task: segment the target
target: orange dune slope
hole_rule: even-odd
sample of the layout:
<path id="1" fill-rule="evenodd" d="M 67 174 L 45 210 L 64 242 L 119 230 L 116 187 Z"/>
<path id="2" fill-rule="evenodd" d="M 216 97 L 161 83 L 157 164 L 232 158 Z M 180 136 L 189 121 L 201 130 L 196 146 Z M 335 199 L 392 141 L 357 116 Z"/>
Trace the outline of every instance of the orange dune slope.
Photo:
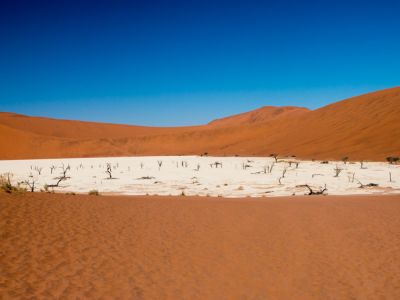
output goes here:
<path id="1" fill-rule="evenodd" d="M 215 120 L 209 123 L 209 125 L 216 126 L 225 126 L 225 127 L 250 124 L 262 123 L 273 120 L 273 119 L 285 116 L 294 116 L 302 114 L 309 111 L 309 109 L 300 107 L 286 106 L 288 107 L 282 107 L 264 106 L 264 107 L 248 112 L 227 117 Z"/>
<path id="2" fill-rule="evenodd" d="M 304 108 L 290 107 L 266 107 L 250 112 L 214 121 L 202 126 L 163 128 L 61 120 L 25 116 L 8 113 L 0 113 L 0 159 L 13 159 L 110 156 L 148 155 L 180 155 L 199 154 L 207 152 L 211 155 L 268 155 L 272 153 L 283 155 L 295 155 L 300 158 L 337 159 L 346 156 L 353 160 L 382 160 L 391 155 L 400 156 L 400 87 L 367 94 L 345 100 L 311 111 Z"/>

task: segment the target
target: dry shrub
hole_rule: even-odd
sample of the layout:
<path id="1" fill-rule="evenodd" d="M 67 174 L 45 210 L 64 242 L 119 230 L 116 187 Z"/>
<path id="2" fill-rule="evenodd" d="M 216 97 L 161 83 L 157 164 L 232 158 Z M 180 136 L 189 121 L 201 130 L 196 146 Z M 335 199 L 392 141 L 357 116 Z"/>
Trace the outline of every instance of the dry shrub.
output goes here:
<path id="1" fill-rule="evenodd" d="M 7 193 L 19 193 L 24 192 L 27 190 L 25 188 L 21 187 L 19 183 L 16 186 L 11 183 L 11 180 L 12 174 L 8 173 L 6 174 L 0 174 L 0 190 Z"/>
<path id="2" fill-rule="evenodd" d="M 94 196 L 98 196 L 101 194 L 97 191 L 99 190 L 90 190 L 88 194 L 89 195 Z"/>

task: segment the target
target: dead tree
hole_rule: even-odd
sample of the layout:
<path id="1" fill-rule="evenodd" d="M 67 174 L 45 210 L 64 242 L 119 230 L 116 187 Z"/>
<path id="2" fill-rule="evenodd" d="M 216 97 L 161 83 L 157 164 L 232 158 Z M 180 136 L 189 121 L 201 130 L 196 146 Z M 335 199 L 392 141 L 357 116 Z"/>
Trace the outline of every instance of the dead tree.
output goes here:
<path id="1" fill-rule="evenodd" d="M 163 161 L 159 160 L 158 161 L 157 160 L 159 171 L 162 166 L 163 162 Z"/>
<path id="2" fill-rule="evenodd" d="M 389 174 L 389 182 L 392 182 L 392 175 L 390 171 Z"/>
<path id="3" fill-rule="evenodd" d="M 41 176 L 42 169 L 44 168 L 36 166 L 35 169 L 36 172 L 37 170 L 39 176 L 40 174 Z"/>
<path id="4" fill-rule="evenodd" d="M 274 158 L 276 163 L 278 162 L 278 154 L 272 153 L 274 154 L 269 154 L 271 155 L 269 156 Z"/>
<path id="5" fill-rule="evenodd" d="M 357 180 L 359 185 L 360 185 L 359 188 L 373 187 L 377 187 L 379 185 L 375 183 L 370 183 L 365 185 L 362 183 L 360 182 L 362 181 Z"/>
<path id="6" fill-rule="evenodd" d="M 51 174 L 53 173 L 53 172 L 56 168 L 53 164 L 50 168 Z"/>
<path id="7" fill-rule="evenodd" d="M 67 176 L 67 172 L 70 170 L 70 166 L 65 167 L 63 163 L 62 167 L 62 171 L 60 176 L 55 178 L 57 181 L 55 184 L 47 185 L 47 187 L 53 187 L 51 188 L 58 187 L 59 187 L 59 184 L 63 181 L 68 179 L 71 178 Z"/>
<path id="8" fill-rule="evenodd" d="M 215 162 L 210 164 L 210 165 L 212 169 L 214 165 L 217 169 L 219 166 L 222 168 L 222 163 L 217 161 Z"/>
<path id="9" fill-rule="evenodd" d="M 355 177 L 355 172 L 354 172 L 350 174 L 349 173 L 348 178 L 349 182 L 354 183 Z"/>
<path id="10" fill-rule="evenodd" d="M 360 168 L 362 169 L 366 169 L 366 167 L 364 167 L 364 161 L 361 160 L 360 163 Z"/>
<path id="11" fill-rule="evenodd" d="M 324 188 L 319 187 L 319 191 L 316 191 L 311 188 L 308 184 L 304 184 L 306 185 L 300 185 L 296 187 L 306 187 L 309 191 L 307 195 L 323 195 L 327 190 L 326 184 L 325 183 Z"/>
<path id="12" fill-rule="evenodd" d="M 197 164 L 197 166 L 195 170 L 195 171 L 199 171 L 200 169 L 200 164 Z"/>
<path id="13" fill-rule="evenodd" d="M 35 188 L 35 185 L 36 181 L 32 175 L 29 176 L 30 179 L 24 181 L 23 183 L 28 186 L 31 192 L 34 192 Z"/>
<path id="14" fill-rule="evenodd" d="M 245 170 L 250 167 L 252 167 L 252 165 L 244 163 L 242 163 L 242 169 Z"/>
<path id="15" fill-rule="evenodd" d="M 322 174 L 312 174 L 312 178 L 314 178 L 316 176 L 325 176 Z"/>
<path id="16" fill-rule="evenodd" d="M 344 170 L 341 168 L 339 168 L 336 164 L 336 168 L 334 169 L 335 173 L 334 177 L 339 177 L 340 173 Z"/>
<path id="17" fill-rule="evenodd" d="M 62 176 L 60 177 L 67 178 L 66 174 L 70 169 L 70 165 L 69 165 L 66 167 L 65 168 L 63 164 L 62 167 Z"/>
<path id="18" fill-rule="evenodd" d="M 282 172 L 282 178 L 285 178 L 285 175 L 287 171 L 287 168 L 285 167 Z"/>
<path id="19" fill-rule="evenodd" d="M 50 188 L 59 187 L 59 185 L 61 182 L 62 181 L 67 179 L 63 177 L 57 177 L 56 180 L 57 178 L 57 182 L 54 184 L 47 185 L 47 188 L 52 187 Z"/>
<path id="20" fill-rule="evenodd" d="M 267 172 L 268 166 L 263 166 L 263 173 L 266 174 Z"/>
<path id="21" fill-rule="evenodd" d="M 348 161 L 349 157 L 346 156 L 342 158 L 343 163 L 346 164 Z"/>
<path id="22" fill-rule="evenodd" d="M 275 162 L 271 162 L 273 163 L 269 166 L 268 167 L 268 173 L 272 173 L 273 168 L 275 164 Z"/>
<path id="23" fill-rule="evenodd" d="M 279 185 L 282 185 L 281 180 L 283 180 L 281 179 L 285 177 L 280 177 L 278 179 Z"/>
<path id="24" fill-rule="evenodd" d="M 107 168 L 105 172 L 109 175 L 109 178 L 107 179 L 111 179 L 113 178 L 112 175 L 112 168 L 110 163 L 107 163 Z"/>

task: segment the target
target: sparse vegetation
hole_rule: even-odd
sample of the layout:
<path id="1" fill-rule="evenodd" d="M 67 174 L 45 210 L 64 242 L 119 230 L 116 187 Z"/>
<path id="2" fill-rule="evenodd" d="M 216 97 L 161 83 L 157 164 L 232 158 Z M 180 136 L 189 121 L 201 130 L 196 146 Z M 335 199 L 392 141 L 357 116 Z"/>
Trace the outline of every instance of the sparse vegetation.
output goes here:
<path id="1" fill-rule="evenodd" d="M 98 196 L 101 194 L 97 191 L 99 190 L 92 189 L 94 190 L 90 190 L 88 193 L 88 195 L 94 196 Z"/>
<path id="2" fill-rule="evenodd" d="M 391 157 L 387 157 L 386 160 L 391 164 L 396 164 L 400 159 L 399 157 L 395 157 L 389 156 Z"/>
<path id="3" fill-rule="evenodd" d="M 211 193 L 216 196 L 219 189 L 224 196 L 237 194 L 250 196 L 258 195 L 257 189 L 263 189 L 266 185 L 272 195 L 279 195 L 302 194 L 302 190 L 292 189 L 301 180 L 305 180 L 314 195 L 320 192 L 325 193 L 324 184 L 330 185 L 330 194 L 353 192 L 355 187 L 365 188 L 365 193 L 383 192 L 386 187 L 394 191 L 399 188 L 397 179 L 399 175 L 398 165 L 392 165 L 398 161 L 394 155 L 387 159 L 387 163 L 371 162 L 367 170 L 356 171 L 368 164 L 363 161 L 347 161 L 347 156 L 340 161 L 322 161 L 318 160 L 314 163 L 281 156 L 277 162 L 277 154 L 274 159 L 253 157 L 233 158 L 226 158 L 164 157 L 156 157 L 151 160 L 138 158 L 132 165 L 132 160 L 124 162 L 120 160 L 104 162 L 99 159 L 96 163 L 91 162 L 71 160 L 42 162 L 35 162 L 27 163 L 25 169 L 18 167 L 14 176 L 10 179 L 5 173 L 2 177 L 0 190 L 10 192 L 19 190 L 49 192 L 53 192 L 58 190 L 77 191 L 83 188 L 92 189 L 98 189 L 104 185 L 104 189 L 117 191 L 120 189 L 126 191 L 131 187 L 136 190 L 135 193 L 157 193 L 156 189 L 168 190 L 180 185 L 178 196 L 184 188 L 184 193 L 196 194 L 197 189 L 209 188 Z M 146 162 L 146 166 L 136 177 L 131 174 L 139 165 L 143 166 Z M 364 184 L 359 181 L 368 182 L 375 182 L 382 187 L 382 191 L 373 189 L 374 184 Z M 155 178 L 162 167 L 166 177 Z M 121 176 L 122 181 L 114 181 L 107 180 Z M 238 185 L 242 187 L 247 193 L 239 193 Z M 9 166 L 0 165 L 6 172 Z M 25 172 L 30 168 L 29 178 Z M 77 180 L 64 181 L 72 177 Z M 300 162 L 302 168 L 296 171 Z M 304 185 L 304 189 L 310 192 L 309 188 Z M 329 164 L 325 167 L 318 163 Z M 332 177 L 343 177 L 337 180 Z M 201 165 L 203 171 L 199 173 Z M 252 174 L 265 174 L 264 176 Z M 121 175 L 117 177 L 116 172 Z"/>
<path id="4" fill-rule="evenodd" d="M 17 184 L 16 186 L 12 184 L 11 180 L 12 174 L 8 173 L 0 175 L 0 190 L 7 193 L 17 193 L 24 192 L 27 190 L 19 185 L 21 184 Z"/>

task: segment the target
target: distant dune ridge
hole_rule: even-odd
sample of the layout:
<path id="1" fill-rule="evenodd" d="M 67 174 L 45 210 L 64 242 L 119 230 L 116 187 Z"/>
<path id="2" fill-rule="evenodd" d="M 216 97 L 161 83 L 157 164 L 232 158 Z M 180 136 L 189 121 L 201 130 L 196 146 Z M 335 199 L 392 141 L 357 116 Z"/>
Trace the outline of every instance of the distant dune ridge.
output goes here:
<path id="1" fill-rule="evenodd" d="M 211 155 L 268 155 L 272 153 L 283 155 L 294 155 L 300 158 L 314 159 L 339 159 L 346 156 L 353 160 L 384 160 L 386 156 L 400 155 L 400 86 L 343 100 L 315 110 L 297 107 L 272 107 L 268 106 L 249 112 L 213 121 L 206 125 L 186 127 L 150 127 L 61 120 L 26 116 L 10 113 L 0 113 L 0 159 L 57 158 L 78 157 L 157 155 L 183 155 L 207 153 Z"/>
<path id="2" fill-rule="evenodd" d="M 264 106 L 264 107 L 248 112 L 235 115 L 215 120 L 209 123 L 209 125 L 216 126 L 223 126 L 227 127 L 230 126 L 234 126 L 254 124 L 266 122 L 280 117 L 295 116 L 311 111 L 307 108 L 288 106 L 284 107 Z"/>

